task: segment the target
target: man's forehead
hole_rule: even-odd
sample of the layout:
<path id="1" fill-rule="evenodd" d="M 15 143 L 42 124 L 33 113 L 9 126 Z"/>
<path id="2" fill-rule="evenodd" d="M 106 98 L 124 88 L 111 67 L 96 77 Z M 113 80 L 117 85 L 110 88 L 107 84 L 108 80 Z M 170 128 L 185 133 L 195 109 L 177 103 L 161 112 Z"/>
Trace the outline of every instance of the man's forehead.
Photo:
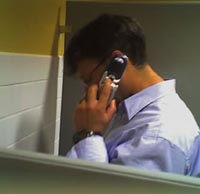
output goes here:
<path id="1" fill-rule="evenodd" d="M 97 60 L 93 59 L 82 59 L 84 60 L 80 60 L 77 64 L 77 72 L 87 71 L 94 68 L 97 64 Z"/>
<path id="2" fill-rule="evenodd" d="M 77 68 L 76 75 L 77 76 L 81 78 L 84 76 L 87 76 L 90 71 L 91 73 L 91 70 L 95 68 L 97 64 L 97 60 L 95 59 L 84 59 L 80 60 L 77 64 Z"/>
<path id="3" fill-rule="evenodd" d="M 79 65 L 77 66 L 88 65 L 89 65 L 93 63 L 95 64 L 97 61 L 97 59 L 91 58 L 86 58 L 79 60 L 77 64 Z"/>

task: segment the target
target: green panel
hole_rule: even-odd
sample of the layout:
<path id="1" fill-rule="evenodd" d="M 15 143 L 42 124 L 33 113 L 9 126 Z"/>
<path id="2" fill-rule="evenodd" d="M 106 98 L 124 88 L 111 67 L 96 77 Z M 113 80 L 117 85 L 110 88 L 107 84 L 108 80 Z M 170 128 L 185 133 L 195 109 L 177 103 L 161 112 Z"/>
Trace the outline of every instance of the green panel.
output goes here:
<path id="1" fill-rule="evenodd" d="M 129 193 L 136 194 L 136 193 L 143 194 L 186 194 L 190 193 L 195 194 L 200 194 L 200 180 L 197 178 L 182 176 L 171 174 L 147 171 L 121 166 L 108 164 L 94 163 L 85 161 L 35 153 L 16 151 L 0 150 L 0 193 L 19 194 L 23 194 L 27 193 L 32 194 L 52 194 L 50 193 L 68 194 L 123 194 Z"/>

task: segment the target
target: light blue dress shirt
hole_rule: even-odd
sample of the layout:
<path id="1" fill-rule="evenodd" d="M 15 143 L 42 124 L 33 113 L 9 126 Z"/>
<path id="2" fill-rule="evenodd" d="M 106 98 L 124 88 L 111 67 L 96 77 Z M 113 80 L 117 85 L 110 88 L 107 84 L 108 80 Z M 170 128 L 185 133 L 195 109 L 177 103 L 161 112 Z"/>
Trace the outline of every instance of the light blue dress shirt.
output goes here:
<path id="1" fill-rule="evenodd" d="M 151 170 L 162 171 L 193 176 L 200 176 L 200 130 L 191 112 L 175 91 L 175 80 L 167 80 L 151 86 L 132 96 L 120 103 L 117 113 L 113 117 L 104 133 L 103 138 L 99 136 L 95 136 L 89 137 L 81 141 L 72 147 L 72 149 L 68 152 L 67 157 L 78 158 L 92 161 L 118 164 Z"/>

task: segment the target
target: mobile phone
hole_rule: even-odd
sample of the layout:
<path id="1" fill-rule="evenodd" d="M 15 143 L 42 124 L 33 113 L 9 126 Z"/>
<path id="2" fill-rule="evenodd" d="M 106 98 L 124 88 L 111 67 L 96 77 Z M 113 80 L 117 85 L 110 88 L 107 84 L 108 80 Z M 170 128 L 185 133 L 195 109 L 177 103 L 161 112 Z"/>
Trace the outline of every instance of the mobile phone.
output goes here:
<path id="1" fill-rule="evenodd" d="M 117 90 L 119 86 L 119 81 L 120 83 L 121 78 L 126 67 L 128 61 L 128 57 L 126 55 L 122 54 L 117 54 L 113 55 L 109 64 L 101 79 L 99 83 L 99 87 L 102 88 L 106 79 L 111 79 L 112 81 L 111 88 L 111 92 L 108 100 L 107 105 L 109 105 L 114 97 Z"/>

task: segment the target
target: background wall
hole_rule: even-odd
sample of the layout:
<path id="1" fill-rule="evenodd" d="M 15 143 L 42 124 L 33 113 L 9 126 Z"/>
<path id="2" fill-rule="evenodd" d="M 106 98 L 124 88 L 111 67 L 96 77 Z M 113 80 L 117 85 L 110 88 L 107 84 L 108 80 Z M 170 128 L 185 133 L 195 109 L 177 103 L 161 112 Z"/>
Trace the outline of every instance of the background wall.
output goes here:
<path id="1" fill-rule="evenodd" d="M 65 21 L 65 0 L 36 0 L 32 1 L 20 0 L 7 0 L 0 2 L 0 21 L 1 25 L 0 32 L 0 147 L 26 150 L 58 154 L 60 123 L 61 96 L 62 92 L 62 80 L 63 56 L 64 34 L 60 33 L 60 25 L 63 25 Z"/>
<path id="2" fill-rule="evenodd" d="M 123 14 L 136 18 L 142 25 L 146 34 L 148 59 L 149 63 L 164 77 L 172 77 L 177 79 L 177 90 L 181 97 L 192 111 L 198 122 L 200 125 L 200 116 L 199 105 L 200 93 L 198 89 L 199 87 L 200 57 L 199 53 L 200 47 L 200 37 L 199 39 L 200 29 L 199 21 L 200 15 L 200 3 L 189 1 L 187 3 L 175 2 L 170 3 L 170 1 L 149 3 L 140 2 L 122 1 L 97 2 L 67 1 L 67 24 L 72 32 L 67 34 L 66 42 L 76 30 L 100 14 L 108 12 L 108 13 Z M 61 132 L 60 153 L 64 155 L 71 146 L 71 139 L 73 132 L 74 125 L 73 124 L 72 113 L 82 91 L 79 81 L 68 77 L 64 77 L 63 98 L 64 98 L 62 112 Z M 80 19 L 79 15 L 83 15 L 85 16 Z M 71 87 L 77 88 L 72 91 Z"/>
<path id="3" fill-rule="evenodd" d="M 48 55 L 57 54 L 57 51 L 61 56 L 63 52 L 63 41 L 64 35 L 59 36 L 59 25 L 64 24 L 65 10 L 65 4 L 66 0 L 34 0 L 30 1 L 24 0 L 7 0 L 5 1 L 0 1 L 0 21 L 1 25 L 0 32 L 0 51 L 6 52 L 27 53 L 35 54 Z"/>

